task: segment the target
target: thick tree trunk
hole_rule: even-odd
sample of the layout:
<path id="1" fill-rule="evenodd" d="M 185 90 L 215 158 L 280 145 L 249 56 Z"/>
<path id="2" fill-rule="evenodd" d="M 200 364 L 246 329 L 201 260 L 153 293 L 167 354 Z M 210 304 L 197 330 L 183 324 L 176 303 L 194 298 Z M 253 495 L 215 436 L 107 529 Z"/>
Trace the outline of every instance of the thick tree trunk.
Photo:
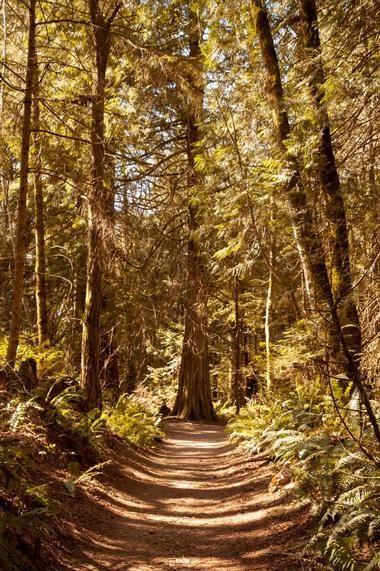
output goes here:
<path id="1" fill-rule="evenodd" d="M 89 7 L 93 29 L 96 59 L 96 83 L 92 103 L 92 122 L 91 131 L 92 153 L 92 183 L 88 198 L 88 248 L 86 294 L 83 324 L 81 362 L 81 386 L 85 389 L 86 399 L 86 405 L 88 409 L 101 408 L 102 400 L 99 370 L 100 340 L 100 327 L 102 292 L 102 276 L 104 269 L 103 251 L 104 225 L 106 206 L 104 178 L 105 168 L 105 158 L 104 115 L 106 72 L 110 50 L 111 24 L 118 10 L 117 6 L 107 19 L 102 12 L 99 0 L 88 0 Z"/>
<path id="2" fill-rule="evenodd" d="M 197 420 L 216 420 L 212 404 L 209 365 L 207 321 L 207 294 L 204 282 L 204 275 L 197 237 L 190 237 L 188 244 L 187 280 L 185 318 L 185 329 L 179 378 L 179 382 L 175 404 L 173 410 L 173 415 L 186 419 Z M 190 232 L 196 231 L 195 217 L 190 206 Z"/>
<path id="3" fill-rule="evenodd" d="M 307 71 L 310 93 L 313 101 L 320 135 L 318 169 L 322 188 L 327 200 L 326 215 L 333 229 L 333 241 L 331 263 L 332 289 L 340 321 L 347 346 L 352 353 L 357 355 L 361 354 L 361 330 L 357 310 L 352 294 L 352 278 L 350 262 L 349 241 L 343 195 L 333 149 L 329 117 L 325 98 L 325 76 L 321 56 L 321 46 L 318 26 L 316 0 L 299 0 L 301 19 L 301 34 L 308 61 Z"/>
<path id="4" fill-rule="evenodd" d="M 35 271 L 36 287 L 35 291 L 36 303 L 38 346 L 38 352 L 42 355 L 48 344 L 48 326 L 47 303 L 46 274 L 45 230 L 44 221 L 44 206 L 42 176 L 41 174 L 42 166 L 42 161 L 41 157 L 42 151 L 40 127 L 39 93 L 39 89 L 38 85 L 39 81 L 37 56 L 35 66 L 35 85 L 33 105 L 33 144 L 34 166 L 34 200 L 35 222 L 35 243 L 36 247 L 35 264 Z M 43 369 L 43 365 L 40 360 L 39 367 Z"/>
<path id="5" fill-rule="evenodd" d="M 31 126 L 32 105 L 36 59 L 36 49 L 35 45 L 36 31 L 36 0 L 30 0 L 29 15 L 28 51 L 24 103 L 20 165 L 20 185 L 18 199 L 16 231 L 14 271 L 13 290 L 13 297 L 11 311 L 10 330 L 7 351 L 7 363 L 13 368 L 16 360 L 22 315 L 22 304 L 24 284 L 24 273 L 26 242 L 27 214 L 27 204 Z"/>
<path id="6" fill-rule="evenodd" d="M 200 248 L 198 233 L 199 229 L 200 207 L 188 202 L 189 234 L 187 260 L 187 276 L 185 310 L 185 329 L 177 395 L 173 410 L 173 414 L 185 419 L 195 419 L 216 420 L 212 402 L 209 367 L 208 337 L 207 324 L 207 291 L 205 271 Z M 189 103 L 187 128 L 188 185 L 190 200 L 196 198 L 195 194 L 199 192 L 197 188 L 201 182 L 195 168 L 195 154 L 199 152 L 199 146 L 201 139 L 201 134 L 198 124 L 201 117 L 203 105 L 203 82 L 201 70 L 197 69 L 201 56 L 199 25 L 194 14 L 194 33 L 190 43 L 190 56 L 194 61 L 195 74 L 199 75 L 192 86 L 194 93 L 194 99 Z"/>

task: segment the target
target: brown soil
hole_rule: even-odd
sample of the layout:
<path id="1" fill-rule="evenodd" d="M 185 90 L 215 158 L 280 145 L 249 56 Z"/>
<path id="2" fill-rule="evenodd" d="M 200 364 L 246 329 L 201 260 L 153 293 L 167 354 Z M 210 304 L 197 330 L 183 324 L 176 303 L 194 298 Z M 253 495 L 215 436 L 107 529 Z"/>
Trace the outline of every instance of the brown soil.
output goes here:
<path id="1" fill-rule="evenodd" d="M 151 450 L 133 451 L 119 442 L 114 442 L 113 462 L 106 470 L 101 483 L 94 484 L 72 501 L 71 512 L 72 522 L 64 531 L 65 538 L 60 546 L 55 546 L 60 558 L 54 569 L 69 571 L 95 570 L 136 571 L 161 570 L 170 571 L 201 570 L 218 571 L 265 570 L 300 570 L 313 568 L 300 557 L 302 541 L 308 534 L 310 521 L 306 511 L 293 503 L 286 492 L 268 493 L 268 485 L 273 475 L 273 467 L 263 455 L 248 457 L 228 443 L 222 426 L 198 423 L 169 422 L 166 427 L 167 439 Z"/>

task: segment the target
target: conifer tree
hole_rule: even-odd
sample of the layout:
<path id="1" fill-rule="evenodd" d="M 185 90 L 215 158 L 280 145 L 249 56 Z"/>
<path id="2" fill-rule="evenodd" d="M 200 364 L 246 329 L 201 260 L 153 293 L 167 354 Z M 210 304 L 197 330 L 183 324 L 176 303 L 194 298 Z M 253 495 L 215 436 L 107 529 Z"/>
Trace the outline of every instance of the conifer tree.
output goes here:
<path id="1" fill-rule="evenodd" d="M 6 358 L 9 366 L 13 368 L 16 360 L 22 316 L 22 305 L 24 286 L 24 275 L 26 244 L 27 216 L 27 203 L 29 176 L 30 146 L 31 136 L 32 104 L 36 78 L 36 0 L 30 0 L 28 11 L 29 16 L 28 29 L 28 45 L 23 111 L 22 138 L 20 164 L 20 182 L 18 198 L 14 260 L 13 287 L 13 295 L 7 354 Z"/>
<path id="2" fill-rule="evenodd" d="M 201 199 L 202 176 L 196 169 L 196 156 L 202 152 L 202 137 L 201 126 L 203 114 L 204 83 L 200 45 L 201 33 L 199 17 L 193 7 L 189 7 L 191 23 L 189 35 L 189 56 L 193 69 L 193 77 L 191 87 L 191 96 L 188 100 L 188 107 L 185 112 L 187 135 L 186 150 L 188 165 L 188 235 L 186 287 L 185 294 L 184 335 L 178 389 L 173 414 L 183 418 L 197 420 L 201 419 L 210 420 L 215 419 L 211 396 L 208 343 L 207 286 L 207 271 L 205 257 L 200 240 L 200 227 L 202 223 L 202 210 Z"/>
<path id="3" fill-rule="evenodd" d="M 105 182 L 105 155 L 106 151 L 104 115 L 105 101 L 106 77 L 107 68 L 111 46 L 111 27 L 119 8 L 117 4 L 105 9 L 98 0 L 88 0 L 88 3 L 93 31 L 96 65 L 96 77 L 92 102 L 91 142 L 92 146 L 92 182 L 88 197 L 88 240 L 86 297 L 83 324 L 81 364 L 81 382 L 86 394 L 86 404 L 88 409 L 101 408 L 102 402 L 99 369 L 100 343 L 100 330 L 102 283 L 102 275 L 104 271 L 104 257 L 105 223 L 107 204 Z"/>

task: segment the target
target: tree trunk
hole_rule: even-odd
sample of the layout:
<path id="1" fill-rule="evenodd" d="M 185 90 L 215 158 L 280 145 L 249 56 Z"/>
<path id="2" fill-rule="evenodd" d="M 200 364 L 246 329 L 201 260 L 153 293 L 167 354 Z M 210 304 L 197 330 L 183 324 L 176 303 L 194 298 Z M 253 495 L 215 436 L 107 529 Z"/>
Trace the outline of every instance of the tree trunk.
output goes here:
<path id="1" fill-rule="evenodd" d="M 328 307 L 333 301 L 321 241 L 314 227 L 313 218 L 302 181 L 300 168 L 297 157 L 287 149 L 286 145 L 291 133 L 288 115 L 285 107 L 283 89 L 278 61 L 267 13 L 261 0 L 252 0 L 252 12 L 267 78 L 267 91 L 272 110 L 277 144 L 290 170 L 289 181 L 285 189 L 288 202 L 297 245 L 302 265 L 304 269 L 305 285 L 313 305 L 317 287 L 319 291 L 319 299 L 327 303 Z"/>
<path id="2" fill-rule="evenodd" d="M 44 220 L 44 211 L 43 188 L 41 171 L 42 169 L 42 162 L 41 157 L 42 151 L 40 127 L 39 92 L 38 84 L 39 80 L 37 55 L 36 57 L 35 66 L 35 85 L 33 105 L 33 143 L 34 165 L 34 199 L 35 221 L 35 242 L 36 246 L 35 265 L 35 271 L 36 287 L 35 291 L 36 303 L 38 346 L 38 352 L 42 355 L 48 344 L 48 327 L 47 304 L 46 275 L 45 231 Z M 43 368 L 43 363 L 39 362 L 39 369 Z"/>
<path id="3" fill-rule="evenodd" d="M 212 403 L 210 379 L 207 322 L 207 291 L 205 271 L 201 253 L 198 234 L 200 223 L 199 219 L 201 214 L 199 206 L 194 206 L 194 201 L 188 204 L 189 233 L 187 259 L 187 277 L 185 307 L 185 328 L 179 377 L 179 382 L 173 414 L 182 418 L 197 420 L 201 419 L 210 420 L 217 420 Z M 190 56 L 194 62 L 195 71 L 199 76 L 192 86 L 194 93 L 193 97 L 189 104 L 187 123 L 188 186 L 190 198 L 197 198 L 198 191 L 197 186 L 202 183 L 195 169 L 195 154 L 199 152 L 199 146 L 201 139 L 201 134 L 198 124 L 201 117 L 203 105 L 203 80 L 201 70 L 197 69 L 201 57 L 199 24 L 194 22 L 194 35 L 190 40 Z M 194 21 L 197 17 L 193 14 Z"/>
<path id="4" fill-rule="evenodd" d="M 101 348 L 100 355 L 100 375 L 103 386 L 115 388 L 119 386 L 119 356 L 117 334 L 117 302 L 112 279 L 114 272 L 114 257 L 110 248 L 107 252 L 107 261 L 105 269 L 105 273 L 107 281 L 104 288 L 101 312 L 102 310 L 101 333 L 100 344 Z M 110 234 L 108 242 L 113 245 L 114 241 L 115 211 L 115 162 L 113 157 L 110 153 L 105 161 L 105 177 L 108 182 L 105 189 L 106 211 L 106 220 L 107 230 Z M 109 147 L 114 148 L 114 141 L 109 143 Z"/>
<path id="5" fill-rule="evenodd" d="M 185 329 L 179 378 L 179 382 L 175 404 L 173 410 L 173 415 L 186 419 L 197 420 L 203 419 L 208 420 L 216 420 L 212 404 L 209 365 L 207 318 L 207 294 L 204 282 L 204 270 L 202 266 L 198 241 L 196 237 L 190 237 L 188 244 L 187 277 L 185 318 Z M 195 216 L 190 206 L 190 231 L 193 236 L 196 229 Z"/>
<path id="6" fill-rule="evenodd" d="M 240 313 L 239 298 L 239 281 L 236 277 L 234 284 L 234 302 L 235 320 L 233 334 L 233 349 L 232 392 L 234 399 L 237 414 L 239 414 L 242 403 L 242 386 L 243 382 L 242 369 L 242 321 Z"/>
<path id="7" fill-rule="evenodd" d="M 347 346 L 352 353 L 357 355 L 361 354 L 361 328 L 355 303 L 352 294 L 352 278 L 350 260 L 349 241 L 343 195 L 334 155 L 328 111 L 325 99 L 325 76 L 321 56 L 321 48 L 318 25 L 316 4 L 315 0 L 299 0 L 301 17 L 301 35 L 308 59 L 307 66 L 309 89 L 313 102 L 320 134 L 318 168 L 322 189 L 327 200 L 326 215 L 333 229 L 333 241 L 331 265 L 332 289 L 340 321 Z"/>
<path id="8" fill-rule="evenodd" d="M 273 197 L 271 197 L 270 212 L 270 233 L 269 242 L 270 246 L 269 255 L 269 268 L 267 292 L 265 312 L 265 322 L 264 326 L 265 332 L 266 362 L 266 371 L 265 375 L 266 379 L 266 387 L 267 393 L 270 393 L 272 389 L 273 374 L 272 365 L 271 342 L 271 330 L 272 312 L 273 290 L 273 266 L 275 259 L 275 241 L 273 231 L 273 223 L 274 215 L 273 211 L 274 207 L 273 202 Z"/>
<path id="9" fill-rule="evenodd" d="M 13 272 L 13 264 L 15 248 L 14 236 L 13 219 L 10 210 L 10 198 L 9 193 L 12 176 L 12 170 L 9 163 L 10 163 L 4 138 L 4 111 L 5 93 L 7 70 L 8 48 L 8 35 L 7 12 L 6 2 L 3 0 L 1 13 L 2 25 L 2 37 L 3 41 L 2 48 L 2 65 L 1 69 L 2 81 L 0 81 L 0 124 L 1 150 L 3 158 L 0 167 L 1 190 L 3 195 L 2 200 L 2 207 L 4 214 L 4 223 L 6 232 L 11 248 L 11 253 L 8 260 L 9 271 Z"/>
<path id="10" fill-rule="evenodd" d="M 119 386 L 119 373 L 118 350 L 118 346 L 115 327 L 112 327 L 108 330 L 102 330 L 100 344 L 100 374 L 103 386 L 110 388 L 111 387 L 115 388 Z M 114 319 L 114 314 L 111 314 L 110 319 Z"/>
<path id="11" fill-rule="evenodd" d="M 99 370 L 100 340 L 100 327 L 102 292 L 102 275 L 104 268 L 103 252 L 104 226 L 106 207 L 104 178 L 105 168 L 105 155 L 104 118 L 106 71 L 110 52 L 111 26 L 119 8 L 117 5 L 108 19 L 101 11 L 99 0 L 88 0 L 89 7 L 93 29 L 96 59 L 96 81 L 94 93 L 92 99 L 92 119 L 91 132 L 92 154 L 92 183 L 88 198 L 88 247 L 86 293 L 83 323 L 81 362 L 81 386 L 85 389 L 86 399 L 86 406 L 89 410 L 102 407 L 102 400 Z"/>
<path id="12" fill-rule="evenodd" d="M 35 45 L 36 31 L 36 0 L 30 0 L 29 13 L 28 49 L 23 118 L 20 167 L 20 183 L 18 199 L 16 231 L 13 289 L 13 295 L 11 311 L 10 328 L 7 351 L 7 361 L 9 366 L 13 368 L 16 360 L 22 315 L 22 304 L 24 284 L 24 274 L 26 243 L 27 215 L 27 203 L 28 185 L 32 106 L 36 60 L 36 49 Z"/>

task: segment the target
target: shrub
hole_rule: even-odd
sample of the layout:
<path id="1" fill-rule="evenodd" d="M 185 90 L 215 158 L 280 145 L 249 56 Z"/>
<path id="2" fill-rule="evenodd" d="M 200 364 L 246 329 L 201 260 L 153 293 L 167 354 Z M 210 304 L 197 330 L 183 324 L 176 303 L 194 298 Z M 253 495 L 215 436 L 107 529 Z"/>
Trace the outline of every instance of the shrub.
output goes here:
<path id="1" fill-rule="evenodd" d="M 160 417 L 149 411 L 136 397 L 129 395 L 122 395 L 119 399 L 115 407 L 103 413 L 102 417 L 110 430 L 119 436 L 128 443 L 134 445 L 149 445 L 153 443 L 155 439 L 162 438 L 163 433 L 159 426 L 160 424 Z"/>

